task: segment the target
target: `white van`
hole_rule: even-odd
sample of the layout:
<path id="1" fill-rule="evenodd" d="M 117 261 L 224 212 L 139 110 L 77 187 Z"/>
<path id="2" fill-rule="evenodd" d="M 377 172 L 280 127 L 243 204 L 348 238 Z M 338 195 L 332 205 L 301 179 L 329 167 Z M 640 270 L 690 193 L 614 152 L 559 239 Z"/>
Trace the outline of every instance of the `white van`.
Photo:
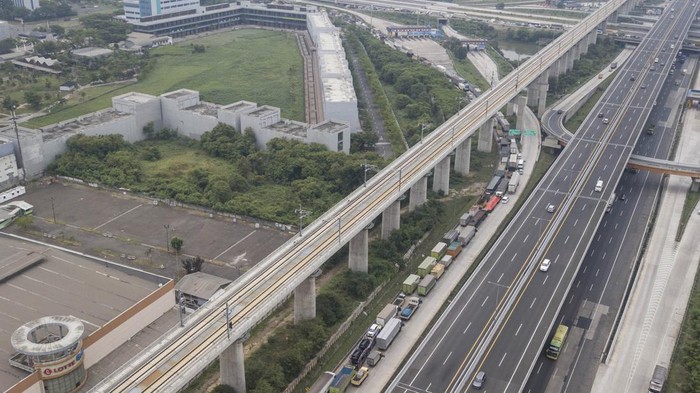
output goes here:
<path id="1" fill-rule="evenodd" d="M 603 180 L 599 179 L 596 184 L 594 191 L 597 192 L 602 192 L 603 186 Z"/>

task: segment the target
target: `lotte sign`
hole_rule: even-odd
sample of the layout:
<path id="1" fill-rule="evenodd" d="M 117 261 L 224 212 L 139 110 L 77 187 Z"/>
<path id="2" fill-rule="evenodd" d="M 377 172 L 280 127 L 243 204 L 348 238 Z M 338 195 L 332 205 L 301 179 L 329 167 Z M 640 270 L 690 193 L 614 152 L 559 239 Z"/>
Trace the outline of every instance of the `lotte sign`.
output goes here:
<path id="1" fill-rule="evenodd" d="M 51 379 L 59 377 L 66 374 L 70 372 L 78 366 L 82 364 L 83 351 L 82 350 L 74 356 L 69 357 L 59 362 L 49 365 L 39 365 L 38 368 L 42 379 Z"/>

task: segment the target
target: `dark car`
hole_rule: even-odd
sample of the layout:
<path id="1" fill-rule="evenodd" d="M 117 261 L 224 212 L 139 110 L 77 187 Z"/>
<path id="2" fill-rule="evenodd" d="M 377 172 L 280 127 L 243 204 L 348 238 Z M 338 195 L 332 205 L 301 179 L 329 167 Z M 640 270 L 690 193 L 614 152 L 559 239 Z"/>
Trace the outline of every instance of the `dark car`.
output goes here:
<path id="1" fill-rule="evenodd" d="M 563 112 L 563 110 L 562 109 L 558 109 L 557 112 L 557 114 L 562 114 Z"/>
<path id="2" fill-rule="evenodd" d="M 623 201 L 627 200 L 626 199 L 626 195 L 625 194 L 621 194 L 620 196 L 620 200 Z"/>
<path id="3" fill-rule="evenodd" d="M 604 115 L 603 112 L 601 112 L 598 114 L 598 118 L 603 118 Z"/>
<path id="4" fill-rule="evenodd" d="M 636 79 L 634 75 L 632 75 L 630 79 L 631 81 L 635 81 L 635 79 Z"/>

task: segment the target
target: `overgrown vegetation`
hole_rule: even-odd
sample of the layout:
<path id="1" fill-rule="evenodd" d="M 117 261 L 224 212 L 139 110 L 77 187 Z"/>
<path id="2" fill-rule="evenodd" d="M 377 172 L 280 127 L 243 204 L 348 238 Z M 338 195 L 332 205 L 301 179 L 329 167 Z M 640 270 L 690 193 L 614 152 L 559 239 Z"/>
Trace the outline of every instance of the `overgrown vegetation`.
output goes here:
<path id="1" fill-rule="evenodd" d="M 369 274 L 346 271 L 332 278 L 328 285 L 323 287 L 316 299 L 317 318 L 279 329 L 260 349 L 254 352 L 246 362 L 246 379 L 248 392 L 256 393 L 269 393 L 281 391 L 293 379 L 298 376 L 303 367 L 323 346 L 339 323 L 346 319 L 354 307 L 382 282 L 389 280 L 397 274 L 396 265 L 403 266 L 404 262 L 401 256 L 411 245 L 437 224 L 443 214 L 443 205 L 430 201 L 403 219 L 401 228 L 393 232 L 389 240 L 371 242 L 369 254 Z M 346 249 L 337 254 L 326 263 L 326 269 L 346 262 Z"/>
<path id="2" fill-rule="evenodd" d="M 27 22 L 31 21 L 44 20 L 77 15 L 71 8 L 70 2 L 63 0 L 41 0 L 41 6 L 33 11 L 21 6 L 16 6 L 14 1 L 10 0 L 0 0 L 0 20 L 5 20 L 10 21 L 19 18 Z"/>
<path id="3" fill-rule="evenodd" d="M 458 99 L 463 95 L 442 73 L 418 62 L 397 51 L 391 49 L 365 31 L 354 27 L 348 27 L 347 32 L 356 36 L 365 48 L 392 104 L 392 108 L 407 141 L 410 146 L 420 141 L 421 124 L 434 124 L 426 130 L 426 134 L 455 113 L 459 104 Z"/>
<path id="4" fill-rule="evenodd" d="M 574 63 L 573 68 L 566 73 L 557 77 L 549 77 L 549 87 L 547 100 L 555 101 L 563 96 L 572 92 L 579 88 L 579 85 L 590 79 L 608 66 L 612 60 L 616 58 L 625 45 L 616 42 L 610 37 L 600 37 L 599 35 L 597 44 L 589 46 L 587 53 Z"/>
<path id="5" fill-rule="evenodd" d="M 121 135 L 95 136 L 75 135 L 67 141 L 68 150 L 48 167 L 50 173 L 74 177 L 115 187 L 124 187 L 156 197 L 210 207 L 220 211 L 256 217 L 277 222 L 296 223 L 295 209 L 301 206 L 313 212 L 309 220 L 321 214 L 363 183 L 364 177 L 364 162 L 383 167 L 384 161 L 373 153 L 347 155 L 327 151 L 324 146 L 279 139 L 269 141 L 267 150 L 257 150 L 252 132 L 240 133 L 230 126 L 221 124 L 203 135 L 200 142 L 184 138 L 178 138 L 174 132 L 159 132 L 165 140 L 152 139 L 135 144 L 126 143 Z"/>
<path id="6" fill-rule="evenodd" d="M 690 296 L 685 316 L 674 352 L 672 359 L 668 380 L 664 391 L 671 393 L 700 392 L 700 386 L 700 275 L 696 275 L 692 291 Z"/>

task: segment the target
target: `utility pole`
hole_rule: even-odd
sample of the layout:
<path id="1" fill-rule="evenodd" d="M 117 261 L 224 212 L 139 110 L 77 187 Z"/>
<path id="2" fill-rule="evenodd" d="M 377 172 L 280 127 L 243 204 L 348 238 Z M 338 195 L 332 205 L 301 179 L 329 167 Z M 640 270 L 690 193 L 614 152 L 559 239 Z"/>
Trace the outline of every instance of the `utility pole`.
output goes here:
<path id="1" fill-rule="evenodd" d="M 164 226 L 166 233 L 166 249 L 168 253 L 169 251 L 170 243 L 169 234 L 170 226 L 169 224 L 165 224 Z"/>
<path id="2" fill-rule="evenodd" d="M 13 105 L 11 109 L 12 120 L 15 133 L 17 140 L 17 144 L 19 156 L 17 162 L 19 168 L 20 164 L 22 169 L 21 176 L 22 181 L 26 180 L 26 172 L 23 163 L 23 157 L 22 153 L 20 140 L 16 118 L 16 105 Z"/>
<path id="3" fill-rule="evenodd" d="M 301 205 L 300 204 L 299 209 L 295 209 L 295 213 L 298 215 L 299 221 L 299 236 L 303 236 L 303 219 L 311 214 L 313 212 L 306 210 L 302 209 Z"/>
<path id="4" fill-rule="evenodd" d="M 54 204 L 54 197 L 52 197 L 50 198 L 51 202 L 52 212 L 53 218 L 53 222 L 55 225 L 57 221 L 56 218 Z"/>
<path id="5" fill-rule="evenodd" d="M 376 165 L 368 164 L 366 162 L 363 164 L 364 170 L 364 186 L 366 189 L 367 177 L 367 172 L 371 170 L 376 172 L 378 171 L 378 167 Z"/>

